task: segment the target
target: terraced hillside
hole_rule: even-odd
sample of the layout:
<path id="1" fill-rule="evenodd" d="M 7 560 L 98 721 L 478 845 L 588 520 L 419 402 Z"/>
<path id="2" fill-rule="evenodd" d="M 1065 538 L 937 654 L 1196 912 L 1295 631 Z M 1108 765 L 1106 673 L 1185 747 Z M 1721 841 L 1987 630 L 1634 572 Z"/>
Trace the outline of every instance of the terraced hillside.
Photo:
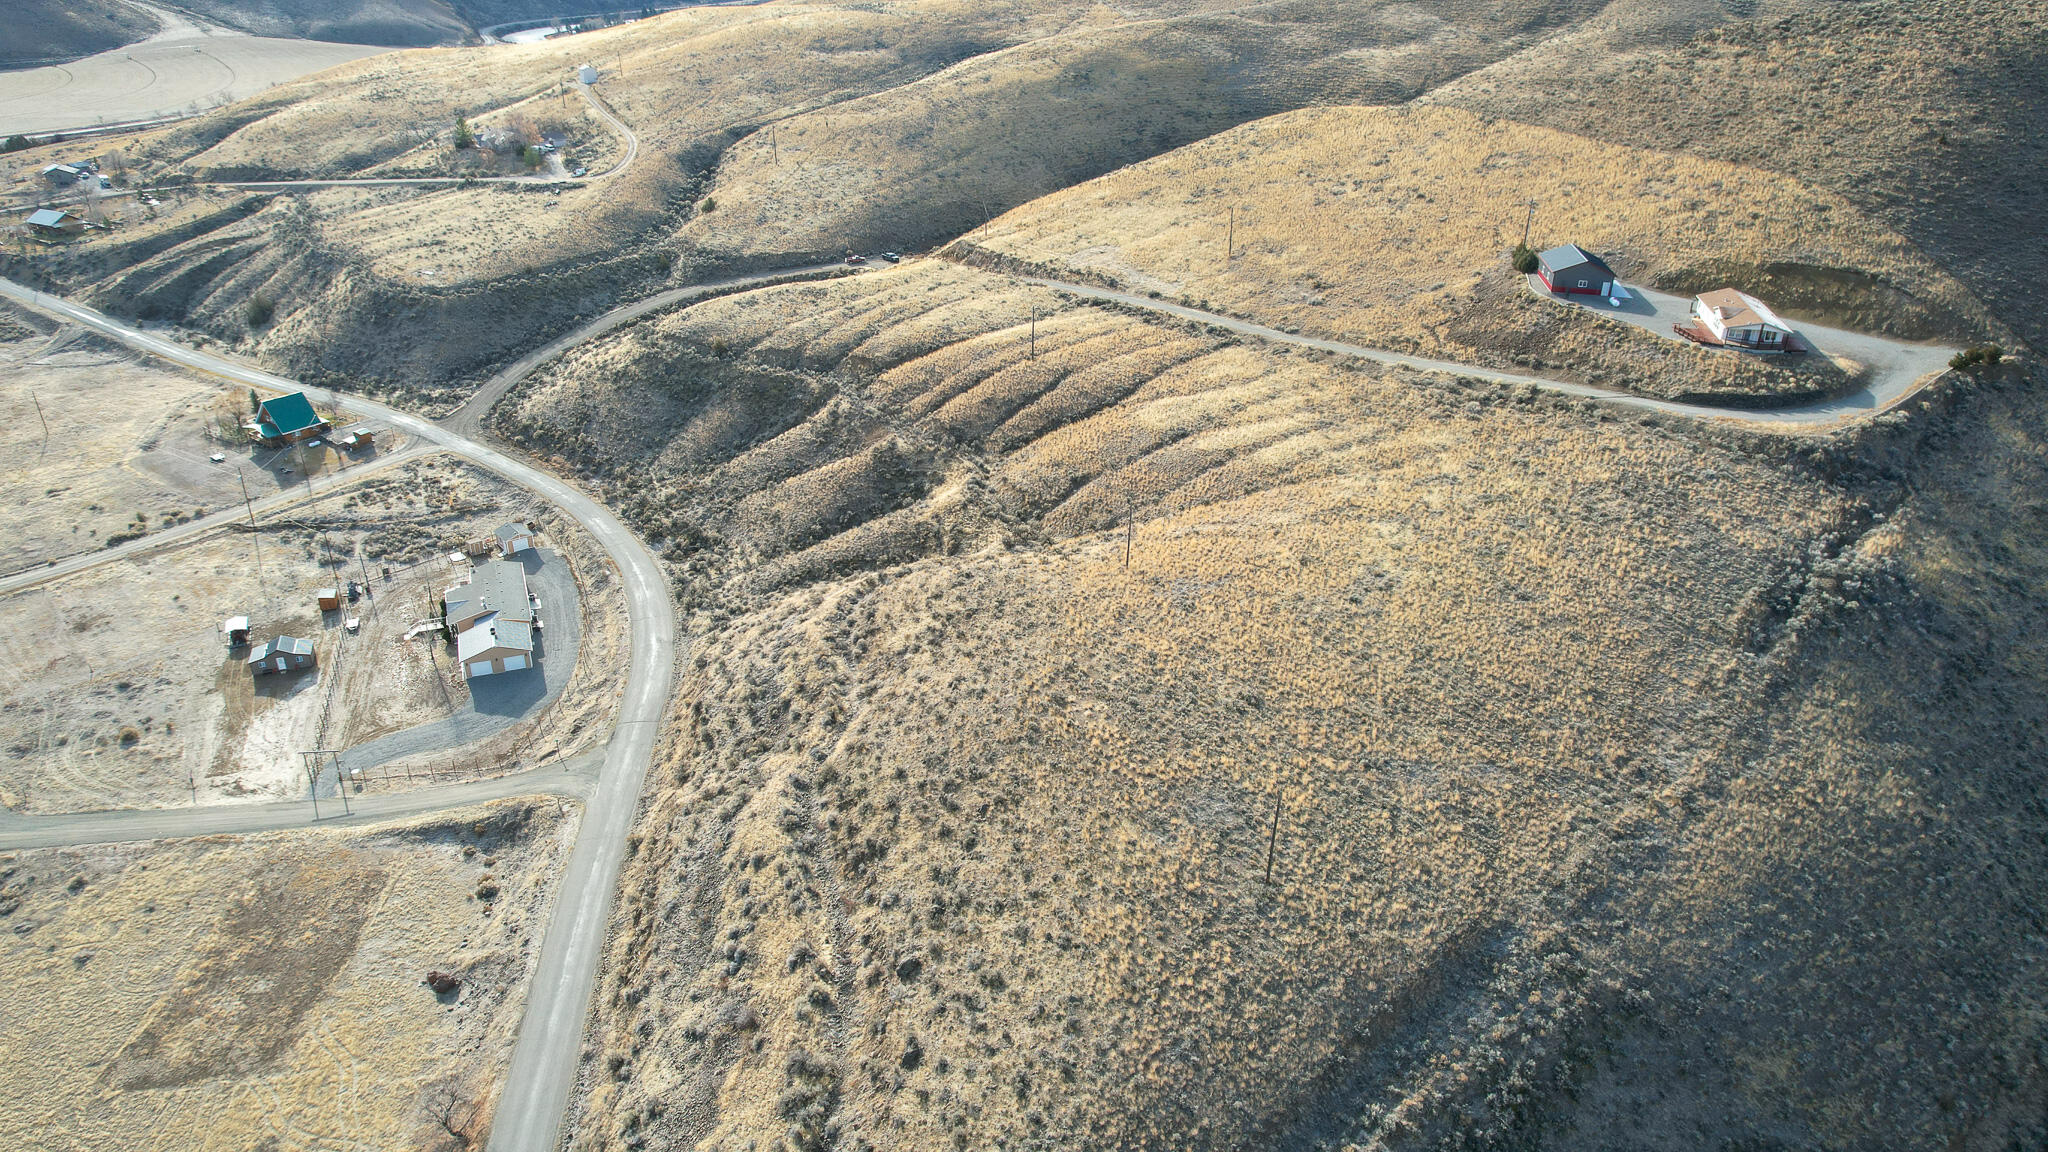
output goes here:
<path id="1" fill-rule="evenodd" d="M 1059 301 L 990 274 L 929 262 L 822 286 L 785 286 L 698 306 L 577 353 L 515 397 L 501 430 L 578 467 L 664 551 L 700 634 L 624 893 L 578 1146 L 1130 1147 L 1134 1148 L 1844 1146 L 2040 1139 L 2030 901 L 2042 875 L 2040 815 L 2011 799 L 2031 787 L 2044 685 L 2022 655 L 2042 553 L 2027 535 L 2043 431 L 2022 374 L 1957 379 L 1861 436 L 1803 443 L 1613 417 L 1575 403 L 1335 364 Z"/>

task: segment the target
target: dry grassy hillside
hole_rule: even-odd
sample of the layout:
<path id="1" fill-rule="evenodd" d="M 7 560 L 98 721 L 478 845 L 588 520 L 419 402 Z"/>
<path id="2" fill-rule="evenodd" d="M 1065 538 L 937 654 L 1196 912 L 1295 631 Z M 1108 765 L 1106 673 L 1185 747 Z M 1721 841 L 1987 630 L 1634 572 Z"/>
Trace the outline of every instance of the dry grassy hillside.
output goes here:
<path id="1" fill-rule="evenodd" d="M 2035 622 L 2040 422 L 2013 383 L 1956 381 L 1857 441 L 1794 443 L 1612 416 L 1578 404 L 1346 367 L 1085 308 L 1041 314 L 1034 359 L 1026 316 L 1045 299 L 988 274 L 928 263 L 824 286 L 788 286 L 703 305 L 575 354 L 516 398 L 504 430 L 583 469 L 669 560 L 698 628 L 669 751 L 626 880 L 578 1147 L 1162 1148 L 1880 1146 L 2039 1140 L 2038 985 L 2029 972 L 2042 817 L 2011 798 L 2033 787 L 2044 686 L 2021 641 Z"/>
<path id="2" fill-rule="evenodd" d="M 1007 214 L 953 249 L 959 255 L 1099 280 L 1345 341 L 1497 366 L 1534 363 L 1597 382 L 1668 395 L 1828 388 L 1842 373 L 1824 360 L 1790 369 L 1705 352 L 1534 299 L 1507 261 L 1534 198 L 1539 204 L 1532 245 L 1577 241 L 1604 255 L 1632 282 L 1674 287 L 1708 282 L 1723 269 L 1788 259 L 1870 285 L 1865 300 L 1846 299 L 1819 319 L 1883 314 L 1878 328 L 1912 334 L 1972 335 L 1992 323 L 1969 293 L 1908 244 L 1830 193 L 1758 169 L 1618 146 L 1441 108 L 1321 108 L 1265 119 L 1045 198 Z"/>
<path id="3" fill-rule="evenodd" d="M 0 969 L 10 989 L 8 1026 L 0 1036 L 14 1097 L 0 1113 L 0 1139 L 15 1149 L 146 1148 L 169 1152 L 335 1147 L 437 1150 L 471 1147 L 450 1132 L 480 1136 L 513 1042 L 561 864 L 576 834 L 576 810 L 552 797 L 503 801 L 388 825 L 0 854 Z M 456 975 L 462 986 L 439 995 L 424 982 L 435 969 Z"/>
<path id="4" fill-rule="evenodd" d="M 1099 22 L 979 57 L 919 82 L 792 117 L 777 126 L 772 148 L 762 132 L 731 153 L 710 190 L 720 208 L 685 227 L 681 239 L 727 259 L 827 255 L 852 247 L 919 247 L 959 235 L 1014 205 L 1261 115 L 1331 101 L 1396 102 L 1532 43 L 1599 7 L 1593 3 L 1479 3 L 1450 0 L 1392 6 L 1289 1 L 1157 19 Z"/>
<path id="5" fill-rule="evenodd" d="M 184 8 L 209 20 L 258 35 L 401 47 L 459 43 L 473 38 L 467 24 L 447 0 L 207 0 L 181 0 Z"/>
<path id="6" fill-rule="evenodd" d="M 2048 104 L 2048 61 L 2038 49 L 2048 30 L 2048 8 L 2037 2 L 1995 3 L 1984 0 L 1766 4 L 1749 20 L 1690 36 L 1696 25 L 1656 32 L 1636 22 L 1594 21 L 1525 55 L 1450 83 L 1425 99 L 1631 145 L 1684 151 L 1781 172 L 1832 190 L 1899 231 L 1963 281 L 2009 326 L 2038 343 L 2048 299 L 2032 270 L 2044 256 L 2041 228 L 2043 148 L 2037 112 Z M 1758 269 L 1732 268 L 1778 296 L 1827 299 L 1841 289 L 1836 277 L 1789 257 Z M 1653 13 L 1658 6 L 1646 1 L 1618 7 Z"/>
<path id="7" fill-rule="evenodd" d="M 603 97 L 638 130 L 639 158 L 619 175 L 579 187 L 514 186 L 323 193 L 273 204 L 238 195 L 198 192 L 147 213 L 129 208 L 117 233 L 80 248 L 5 259 L 6 274 L 81 293 L 126 314 L 178 320 L 295 372 L 422 401 L 468 379 L 582 316 L 650 286 L 673 266 L 673 254 L 653 249 L 691 212 L 706 169 L 760 120 L 904 83 L 972 54 L 1070 22 L 1081 5 L 974 5 L 928 0 L 885 7 L 771 6 L 690 10 L 540 45 L 393 54 L 330 71 L 147 139 L 127 150 L 138 178 L 433 172 L 450 159 L 457 116 L 569 122 L 591 164 L 622 154 L 622 141 L 594 129 L 575 98 L 559 99 L 555 90 L 581 59 L 607 61 Z M 276 322 L 252 330 L 245 318 L 258 295 L 272 302 Z"/>

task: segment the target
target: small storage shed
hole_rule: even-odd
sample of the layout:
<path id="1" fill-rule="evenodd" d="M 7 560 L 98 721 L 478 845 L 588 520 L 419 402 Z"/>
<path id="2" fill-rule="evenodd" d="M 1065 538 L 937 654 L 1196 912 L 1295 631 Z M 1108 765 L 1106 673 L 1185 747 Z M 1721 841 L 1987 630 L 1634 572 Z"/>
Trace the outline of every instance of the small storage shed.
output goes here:
<path id="1" fill-rule="evenodd" d="M 1608 295 L 1616 277 L 1601 258 L 1582 249 L 1575 244 L 1565 244 L 1540 253 L 1538 257 L 1538 277 L 1552 292 L 1573 294 Z"/>
<path id="2" fill-rule="evenodd" d="M 297 671 L 313 667 L 315 663 L 314 647 L 310 640 L 281 635 L 258 646 L 245 661 L 255 675 L 278 672 Z"/>
<path id="3" fill-rule="evenodd" d="M 599 78 L 599 72 L 592 64 L 586 63 L 580 66 L 578 70 L 578 81 L 585 85 L 595 84 Z"/>
<path id="4" fill-rule="evenodd" d="M 323 612 L 338 610 L 341 606 L 341 596 L 338 588 L 330 587 L 319 590 L 317 594 L 318 609 Z"/>
<path id="5" fill-rule="evenodd" d="M 223 621 L 221 628 L 230 649 L 248 645 L 250 628 L 249 618 L 245 616 L 236 616 Z"/>
<path id="6" fill-rule="evenodd" d="M 503 525 L 496 529 L 495 534 L 499 550 L 503 557 L 510 558 L 520 552 L 533 547 L 531 527 L 522 521 Z"/>

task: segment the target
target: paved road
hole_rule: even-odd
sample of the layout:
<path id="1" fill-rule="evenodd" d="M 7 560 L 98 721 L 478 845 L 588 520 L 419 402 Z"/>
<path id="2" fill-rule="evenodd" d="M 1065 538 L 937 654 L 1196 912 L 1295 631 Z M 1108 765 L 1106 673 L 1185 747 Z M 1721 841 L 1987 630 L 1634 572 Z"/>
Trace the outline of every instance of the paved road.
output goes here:
<path id="1" fill-rule="evenodd" d="M 130 327 L 89 308 L 0 279 L 0 294 L 52 315 L 86 325 L 130 347 L 200 371 L 251 386 L 304 392 L 318 404 L 370 417 L 479 464 L 553 501 L 588 530 L 617 566 L 628 597 L 630 664 L 615 727 L 564 873 L 528 995 L 527 1008 L 493 1130 L 493 1150 L 552 1150 L 575 1080 L 585 1020 L 619 868 L 672 681 L 676 651 L 675 617 L 666 577 L 649 550 L 604 507 L 563 480 L 417 416 L 373 402 L 304 386 L 233 360 L 188 348 Z M 77 829 L 43 823 L 51 818 L 17 817 L 9 822 L 9 835 L 45 835 L 76 843 Z M 527 778 L 514 777 L 516 791 Z M 191 819 L 190 808 L 176 818 Z"/>
<path id="2" fill-rule="evenodd" d="M 1740 409 L 1655 399 L 1533 374 L 1512 372 L 1416 356 L 1280 331 L 1266 326 L 1129 292 L 1038 277 L 1019 277 L 1025 282 L 1093 299 L 1113 301 L 1195 321 L 1266 341 L 1328 352 L 1421 371 L 1518 384 L 1636 409 L 1783 431 L 1804 431 L 1829 428 L 1878 415 L 1916 390 L 1942 368 L 1955 349 L 1848 333 L 1834 333 L 1863 342 L 1858 346 L 1887 349 L 1893 365 L 1925 364 L 1925 372 L 1907 377 L 1902 367 L 1857 393 L 1809 404 L 1764 410 Z"/>
<path id="3" fill-rule="evenodd" d="M 816 277 L 849 271 L 842 262 L 801 266 L 671 289 L 615 308 L 513 363 L 491 378 L 458 409 L 440 420 L 443 426 L 460 435 L 476 439 L 482 435 L 481 421 L 505 393 L 537 368 L 577 346 L 655 312 L 730 294 L 771 282 Z"/>

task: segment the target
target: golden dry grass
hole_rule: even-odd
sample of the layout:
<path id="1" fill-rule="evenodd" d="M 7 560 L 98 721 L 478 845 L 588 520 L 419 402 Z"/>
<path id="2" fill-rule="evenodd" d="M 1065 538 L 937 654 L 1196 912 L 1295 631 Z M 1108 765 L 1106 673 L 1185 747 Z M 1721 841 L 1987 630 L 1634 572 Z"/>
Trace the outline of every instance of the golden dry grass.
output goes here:
<path id="1" fill-rule="evenodd" d="M 557 870 L 578 823 L 569 804 L 551 800 L 503 802 L 385 828 L 298 832 L 7 854 L 0 866 L 8 926 L 0 957 L 14 1005 L 0 1045 L 17 1098 L 0 1116 L 0 1137 L 17 1149 L 99 1146 L 195 1150 L 349 1146 L 439 1148 L 446 1139 L 423 1110 L 424 1097 L 442 1081 L 487 1106 L 509 1057 Z M 432 968 L 456 973 L 465 985 L 455 997 L 439 999 L 422 982 Z M 486 874 L 498 890 L 487 911 L 475 894 Z"/>
<path id="2" fill-rule="evenodd" d="M 2045 160 L 2034 113 L 2048 98 L 2048 78 L 2036 50 L 2048 28 L 2048 8 L 2037 2 L 1987 3 L 1976 0 L 1907 0 L 1885 5 L 1766 4 L 1717 29 L 1721 14 L 1705 6 L 1676 10 L 1652 0 L 1634 0 L 1516 58 L 1451 81 L 1422 100 L 1559 129 L 1618 144 L 1677 151 L 1770 170 L 1830 190 L 1906 237 L 1969 287 L 2005 324 L 2038 343 L 2048 300 L 2032 270 L 2042 262 L 2040 181 L 2030 178 Z M 1810 284 L 1793 268 L 1778 290 L 1831 297 L 1828 283 Z"/>
<path id="3" fill-rule="evenodd" d="M 1945 777 L 1929 733 L 1958 698 L 1944 677 L 1973 676 L 1976 763 L 2016 754 L 2045 700 L 2035 672 L 1936 656 L 1980 623 L 2034 612 L 1963 572 L 2044 562 L 1995 528 L 2033 482 L 2042 430 L 2015 393 L 1964 394 L 1959 413 L 1903 412 L 1868 437 L 1803 453 L 1541 398 L 1334 365 L 1085 308 L 1042 317 L 1035 360 L 1021 319 L 1031 295 L 998 277 L 927 262 L 831 284 L 775 288 L 701 306 L 584 350 L 517 396 L 508 430 L 575 463 L 666 555 L 701 631 L 677 706 L 666 776 L 625 881 L 583 1148 L 864 1141 L 878 1147 L 1428 1147 L 1458 1131 L 1497 1146 L 1573 1147 L 1574 1124 L 1616 1146 L 1711 1140 L 1790 1130 L 1808 1142 L 1949 1138 L 1963 1122 L 1931 1093 L 1900 1096 L 1890 1082 L 1955 1083 L 2001 1134 L 2032 1132 L 2027 1092 L 1977 1077 L 1987 1061 L 2025 1059 L 2032 1033 L 1962 1009 L 1967 1001 L 2038 1005 L 2032 979 L 2000 974 L 2031 929 L 1997 870 L 2037 823 L 1996 816 L 2003 790 Z M 1648 1132 L 1627 1123 L 1642 1082 L 1668 1083 L 1697 1068 Z M 1276 794 L 1280 815 L 1273 888 L 1261 883 Z M 1922 820 L 1946 803 L 1954 837 L 1928 842 Z M 1824 1080 L 1803 1080 L 1798 1053 L 1828 1053 Z M 2017 624 L 1996 626 L 2001 660 L 2020 654 Z M 1125 508 L 1136 509 L 1132 564 L 1122 564 Z M 1992 458 L 2027 462 L 1953 482 Z M 1950 423 L 1998 428 L 1955 444 Z M 1860 910 L 1899 906 L 1880 932 Z M 1773 925 L 1766 951 L 1739 921 Z M 1784 1099 L 1791 1119 L 1745 1103 Z"/>
<path id="4" fill-rule="evenodd" d="M 1548 361 L 1574 374 L 1663 394 L 1825 387 L 1828 382 L 1705 352 L 1531 300 L 1505 263 L 1536 200 L 1533 248 L 1573 241 L 1607 257 L 1624 278 L 1658 286 L 1687 284 L 1709 269 L 1759 269 L 1776 263 L 1835 270 L 1912 289 L 1904 310 L 1953 319 L 1982 314 L 1968 293 L 1912 247 L 1835 195 L 1770 172 L 1678 154 L 1634 149 L 1447 109 L 1328 107 L 1261 120 L 1051 196 L 1006 214 L 966 243 L 1059 273 L 1087 275 L 1297 330 L 1362 344 L 1494 364 Z M 1225 258 L 1234 208 L 1236 251 Z"/>

